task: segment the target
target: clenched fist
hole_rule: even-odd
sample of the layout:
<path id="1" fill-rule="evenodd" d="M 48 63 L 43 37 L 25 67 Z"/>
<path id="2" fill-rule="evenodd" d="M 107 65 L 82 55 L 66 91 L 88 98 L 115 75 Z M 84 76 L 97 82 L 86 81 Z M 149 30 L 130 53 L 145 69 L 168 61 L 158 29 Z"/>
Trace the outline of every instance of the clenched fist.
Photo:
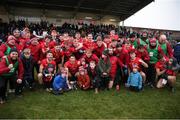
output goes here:
<path id="1" fill-rule="evenodd" d="M 17 79 L 17 83 L 20 84 L 22 83 L 22 80 L 21 79 Z"/>
<path id="2" fill-rule="evenodd" d="M 13 68 L 13 64 L 9 64 L 8 68 L 11 69 Z"/>

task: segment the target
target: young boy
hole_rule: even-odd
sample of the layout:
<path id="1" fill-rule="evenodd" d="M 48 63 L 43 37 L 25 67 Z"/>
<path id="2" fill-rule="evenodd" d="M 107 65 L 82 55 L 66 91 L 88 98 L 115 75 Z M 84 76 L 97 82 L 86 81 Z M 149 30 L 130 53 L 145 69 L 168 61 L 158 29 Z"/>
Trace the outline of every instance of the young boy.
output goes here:
<path id="1" fill-rule="evenodd" d="M 88 65 L 83 57 L 82 59 L 81 57 L 80 62 L 80 66 L 84 66 L 83 67 L 86 71 L 87 73 L 87 69 Z"/>
<path id="2" fill-rule="evenodd" d="M 130 87 L 128 88 L 133 91 L 137 91 L 137 92 L 141 90 L 142 88 L 142 79 L 141 75 L 138 71 L 138 67 L 139 66 L 135 65 L 133 66 L 133 70 L 130 74 L 128 78 L 128 80 L 126 84 L 126 87 Z"/>
<path id="3" fill-rule="evenodd" d="M 84 66 L 80 66 L 79 69 L 79 74 L 77 76 L 77 83 L 80 89 L 81 88 L 82 90 L 86 90 L 90 88 L 90 79 L 86 71 L 83 67 Z"/>
<path id="4" fill-rule="evenodd" d="M 34 64 L 35 62 L 31 54 L 31 50 L 27 48 L 25 49 L 24 49 L 20 57 L 23 64 L 24 70 L 23 78 L 24 84 L 25 86 L 30 88 L 31 89 L 32 89 L 34 81 L 33 71 L 34 67 Z"/>
<path id="5" fill-rule="evenodd" d="M 95 80 L 97 77 L 96 78 L 97 74 L 97 70 L 96 72 L 97 67 L 96 66 L 96 62 L 95 61 L 91 61 L 89 64 L 88 69 L 87 67 L 88 74 L 90 78 L 91 84 L 91 88 L 94 88 L 95 86 L 95 81 L 97 80 Z"/>
<path id="6" fill-rule="evenodd" d="M 43 71 L 43 82 L 45 86 L 45 88 L 47 92 L 51 92 L 52 91 L 52 87 L 51 83 L 52 83 L 54 75 L 55 67 L 53 64 L 48 64 L 48 65 Z"/>
<path id="7" fill-rule="evenodd" d="M 53 82 L 53 93 L 56 95 L 62 94 L 63 92 L 69 90 L 69 85 L 67 77 L 68 77 L 68 73 L 66 69 L 65 68 L 61 68 L 60 73 L 60 74 L 56 76 Z"/>

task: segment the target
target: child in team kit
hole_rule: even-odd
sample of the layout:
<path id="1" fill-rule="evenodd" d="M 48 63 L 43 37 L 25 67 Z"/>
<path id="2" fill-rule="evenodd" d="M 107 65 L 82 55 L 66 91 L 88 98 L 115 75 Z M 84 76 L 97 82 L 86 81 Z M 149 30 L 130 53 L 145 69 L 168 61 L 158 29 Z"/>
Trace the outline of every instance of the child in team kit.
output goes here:
<path id="1" fill-rule="evenodd" d="M 91 84 L 90 85 L 90 80 L 89 76 L 83 66 L 80 66 L 79 68 L 79 72 L 77 76 L 77 83 L 80 89 L 85 90 L 89 89 Z"/>
<path id="2" fill-rule="evenodd" d="M 55 73 L 54 75 L 55 67 L 53 64 L 48 64 L 48 65 L 43 71 L 43 80 L 44 86 L 47 92 L 53 91 L 52 90 L 52 84 L 53 80 Z"/>

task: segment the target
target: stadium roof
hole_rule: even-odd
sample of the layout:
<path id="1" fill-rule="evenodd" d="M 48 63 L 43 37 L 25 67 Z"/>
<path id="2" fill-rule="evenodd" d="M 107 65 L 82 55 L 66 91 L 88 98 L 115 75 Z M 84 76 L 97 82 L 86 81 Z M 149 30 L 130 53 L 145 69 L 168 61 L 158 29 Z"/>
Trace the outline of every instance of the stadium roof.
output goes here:
<path id="1" fill-rule="evenodd" d="M 110 15 L 117 16 L 120 20 L 124 20 L 138 11 L 144 7 L 149 4 L 155 0 L 1 0 L 2 4 L 7 7 L 23 7 L 32 8 L 49 9 L 58 10 L 69 11 L 73 12 L 72 17 L 75 17 L 79 11 L 80 12 L 91 13 L 99 15 L 101 17 L 105 16 L 106 15 Z"/>

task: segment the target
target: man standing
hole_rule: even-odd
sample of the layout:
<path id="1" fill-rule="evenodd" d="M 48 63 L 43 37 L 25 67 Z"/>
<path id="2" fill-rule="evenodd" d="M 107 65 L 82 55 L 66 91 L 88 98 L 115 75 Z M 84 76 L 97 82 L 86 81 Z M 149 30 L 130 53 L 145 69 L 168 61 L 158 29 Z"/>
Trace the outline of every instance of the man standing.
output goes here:
<path id="1" fill-rule="evenodd" d="M 159 54 L 164 55 L 163 51 L 159 45 L 158 46 L 156 38 L 152 38 L 148 41 L 150 42 L 148 46 L 147 45 L 147 50 L 150 58 L 149 65 L 147 72 L 147 76 L 152 76 L 148 78 L 148 84 L 149 84 L 152 86 L 150 87 L 154 87 L 155 83 L 156 74 L 155 65 L 158 60 L 158 56 Z"/>

